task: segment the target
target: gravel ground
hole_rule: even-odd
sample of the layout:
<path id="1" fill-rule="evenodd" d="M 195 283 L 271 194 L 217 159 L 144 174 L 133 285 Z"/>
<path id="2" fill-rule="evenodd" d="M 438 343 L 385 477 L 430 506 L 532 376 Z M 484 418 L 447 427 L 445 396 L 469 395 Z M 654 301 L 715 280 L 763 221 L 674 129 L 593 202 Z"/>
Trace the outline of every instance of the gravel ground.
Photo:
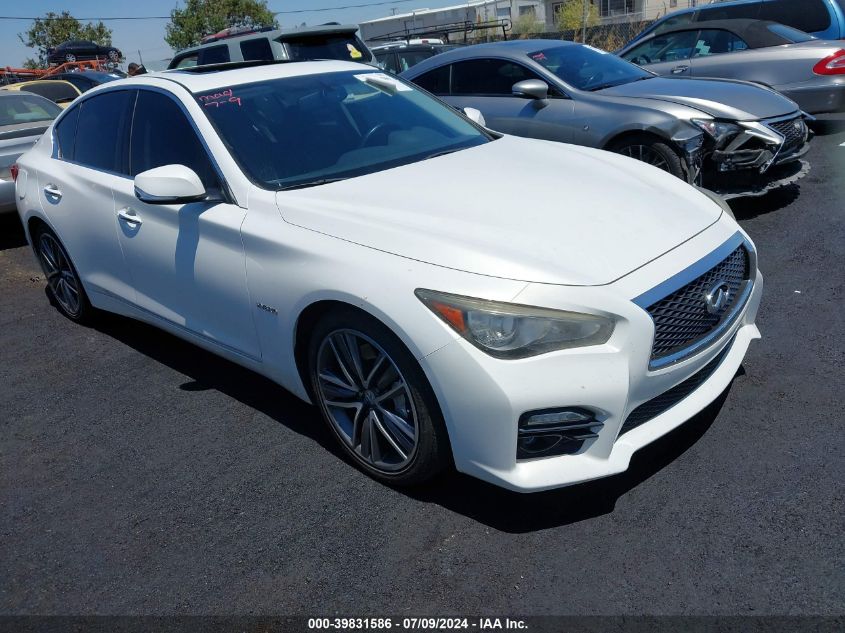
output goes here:
<path id="1" fill-rule="evenodd" d="M 732 202 L 738 218 L 757 244 L 767 286 L 758 322 L 765 338 L 752 345 L 741 372 L 720 400 L 682 428 L 639 453 L 626 474 L 599 482 L 532 496 L 513 495 L 456 473 L 411 493 L 388 489 L 353 469 L 334 448 L 315 411 L 269 381 L 142 324 L 111 316 L 94 330 L 73 325 L 48 306 L 40 273 L 14 216 L 0 225 L 0 614 L 218 614 L 389 615 L 420 614 L 845 614 L 843 563 L 843 304 L 845 131 L 830 129 L 815 140 L 809 159 L 814 168 L 800 186 L 755 200 Z"/>

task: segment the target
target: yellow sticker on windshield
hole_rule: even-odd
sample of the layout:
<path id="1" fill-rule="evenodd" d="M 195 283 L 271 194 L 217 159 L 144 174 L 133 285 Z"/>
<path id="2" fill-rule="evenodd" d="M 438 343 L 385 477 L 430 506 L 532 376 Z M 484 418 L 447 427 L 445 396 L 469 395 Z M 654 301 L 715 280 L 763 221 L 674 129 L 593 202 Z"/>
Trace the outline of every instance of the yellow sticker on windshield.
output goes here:
<path id="1" fill-rule="evenodd" d="M 353 45 L 350 42 L 347 46 L 351 59 L 359 59 L 363 57 L 363 54 Z"/>

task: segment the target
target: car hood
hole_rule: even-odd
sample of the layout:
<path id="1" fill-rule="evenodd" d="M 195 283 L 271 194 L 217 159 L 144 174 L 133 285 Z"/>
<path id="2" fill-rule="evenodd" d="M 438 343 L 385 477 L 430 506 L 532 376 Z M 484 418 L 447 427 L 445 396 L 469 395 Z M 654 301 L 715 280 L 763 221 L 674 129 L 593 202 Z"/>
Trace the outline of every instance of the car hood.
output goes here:
<path id="1" fill-rule="evenodd" d="M 649 99 L 691 107 L 717 118 L 741 121 L 751 121 L 786 115 L 798 110 L 798 104 L 780 94 L 767 88 L 750 83 L 737 81 L 714 79 L 691 79 L 655 77 L 644 81 L 637 81 L 603 90 L 598 93 L 607 96 Z"/>
<path id="2" fill-rule="evenodd" d="M 599 150 L 543 141 L 506 136 L 481 146 L 352 179 L 305 189 L 277 192 L 276 202 L 284 219 L 291 224 L 407 258 L 472 273 L 531 282 L 573 285 L 600 285 L 614 281 L 693 237 L 716 221 L 723 211 L 717 204 L 679 179 L 638 161 Z"/>

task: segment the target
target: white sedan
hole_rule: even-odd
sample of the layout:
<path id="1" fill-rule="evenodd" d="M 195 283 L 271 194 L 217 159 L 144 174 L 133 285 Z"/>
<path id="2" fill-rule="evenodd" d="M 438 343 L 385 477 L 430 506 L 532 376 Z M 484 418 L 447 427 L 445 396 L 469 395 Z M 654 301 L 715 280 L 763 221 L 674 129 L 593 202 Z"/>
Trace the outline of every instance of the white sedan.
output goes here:
<path id="1" fill-rule="evenodd" d="M 198 67 L 118 81 L 88 92 L 65 111 L 35 147 L 20 159 L 16 185 L 17 207 L 59 310 L 77 322 L 104 310 L 146 321 L 271 378 L 304 400 L 315 402 L 339 443 L 365 472 L 392 485 L 420 483 L 449 466 L 513 490 L 532 492 L 624 472 L 633 453 L 689 419 L 721 394 L 736 373 L 751 340 L 760 337 L 754 322 L 763 288 L 754 246 L 723 204 L 654 167 L 603 151 L 494 134 L 405 82 L 355 63 L 325 61 Z"/>

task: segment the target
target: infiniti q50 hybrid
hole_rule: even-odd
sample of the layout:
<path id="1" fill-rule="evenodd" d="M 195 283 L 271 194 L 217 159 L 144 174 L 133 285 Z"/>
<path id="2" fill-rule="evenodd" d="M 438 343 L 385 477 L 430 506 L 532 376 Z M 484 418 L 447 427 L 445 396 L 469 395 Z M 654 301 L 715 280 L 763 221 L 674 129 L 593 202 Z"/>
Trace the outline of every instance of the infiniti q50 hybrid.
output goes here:
<path id="1" fill-rule="evenodd" d="M 73 321 L 87 321 L 100 309 L 144 320 L 272 379 L 318 408 L 338 443 L 364 471 L 381 481 L 404 485 L 422 482 L 449 466 L 515 491 L 536 491 L 624 472 L 633 453 L 684 422 L 716 398 L 733 378 L 751 341 L 760 335 L 754 321 L 763 288 L 755 248 L 722 202 L 647 164 L 602 151 L 492 133 L 402 80 L 352 62 L 324 61 L 224 65 L 172 71 L 114 82 L 81 96 L 17 164 L 17 207 L 57 308 Z"/>

